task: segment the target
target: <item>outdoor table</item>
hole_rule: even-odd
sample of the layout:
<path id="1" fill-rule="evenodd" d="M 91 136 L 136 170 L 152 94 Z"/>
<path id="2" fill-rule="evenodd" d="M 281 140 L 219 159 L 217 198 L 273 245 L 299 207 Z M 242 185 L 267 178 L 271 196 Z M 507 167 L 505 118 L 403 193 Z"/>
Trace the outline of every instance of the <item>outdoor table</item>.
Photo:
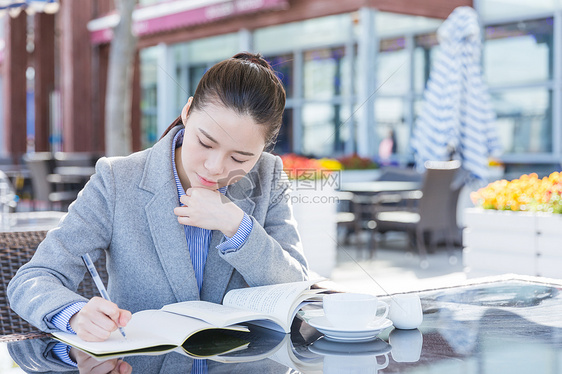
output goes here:
<path id="1" fill-rule="evenodd" d="M 65 213 L 56 211 L 34 211 L 30 212 L 2 213 L 0 220 L 0 233 L 28 232 L 33 231 L 47 231 L 55 227 Z"/>
<path id="2" fill-rule="evenodd" d="M 374 222 L 373 208 L 378 203 L 377 196 L 384 193 L 408 193 L 414 191 L 418 191 L 422 187 L 421 182 L 411 181 L 366 181 L 362 182 L 354 182 L 342 183 L 339 188 L 341 192 L 353 194 L 348 199 L 348 205 L 345 209 L 354 216 L 354 220 L 352 224 L 348 224 L 346 235 L 352 232 L 357 235 L 363 230 L 367 229 L 371 234 L 371 244 L 368 245 L 372 248 L 373 244 L 372 228 L 375 226 Z"/>
<path id="3" fill-rule="evenodd" d="M 72 176 L 81 177 L 87 179 L 95 173 L 95 167 L 91 166 L 59 166 L 54 168 L 54 173 L 59 175 L 66 176 Z"/>
<path id="4" fill-rule="evenodd" d="M 329 370 L 360 370 L 357 365 L 366 364 L 372 373 L 378 372 L 477 373 L 557 373 L 562 355 L 562 281 L 543 278 L 516 276 L 474 279 L 467 284 L 418 292 L 424 311 L 424 321 L 418 330 L 399 330 L 390 328 L 382 332 L 376 340 L 359 343 L 341 343 L 328 341 L 320 333 L 304 322 L 296 320 L 290 335 L 256 335 L 249 337 L 251 346 L 232 355 L 245 356 L 246 362 L 228 363 L 207 360 L 208 372 L 285 373 L 291 369 L 304 373 L 320 373 Z M 57 372 L 78 371 L 57 362 L 45 352 L 55 343 L 45 335 L 9 335 L 0 339 L 0 367 L 11 367 L 13 360 L 33 368 L 27 372 L 40 372 L 50 370 Z M 124 358 L 133 368 L 133 373 L 189 372 L 193 360 L 177 352 L 159 356 L 134 356 Z"/>
<path id="5" fill-rule="evenodd" d="M 340 187 L 340 191 L 346 191 L 354 193 L 369 194 L 374 194 L 384 192 L 397 192 L 417 190 L 417 189 L 421 188 L 421 182 L 399 181 L 370 181 L 366 182 L 354 182 L 342 183 Z"/>

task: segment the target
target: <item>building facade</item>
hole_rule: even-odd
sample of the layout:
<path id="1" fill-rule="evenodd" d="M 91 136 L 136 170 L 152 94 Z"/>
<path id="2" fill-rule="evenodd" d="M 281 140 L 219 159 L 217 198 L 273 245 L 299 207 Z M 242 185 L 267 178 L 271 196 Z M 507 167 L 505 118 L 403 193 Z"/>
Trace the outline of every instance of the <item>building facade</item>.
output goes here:
<path id="1" fill-rule="evenodd" d="M 403 164 L 411 162 L 410 138 L 438 43 L 435 30 L 456 6 L 473 5 L 481 16 L 484 44 L 482 65 L 497 115 L 497 126 L 504 151 L 501 158 L 515 172 L 558 168 L 562 159 L 562 63 L 562 7 L 559 0 L 527 1 L 523 0 L 427 1 L 396 0 L 391 2 L 379 0 L 181 0 L 169 1 L 141 0 L 134 16 L 139 43 L 133 106 L 133 150 L 143 149 L 153 144 L 192 94 L 202 74 L 215 63 L 243 50 L 260 52 L 270 61 L 285 85 L 287 97 L 284 125 L 274 151 L 278 153 L 294 152 L 319 157 L 337 157 L 356 152 L 367 157 L 377 157 L 380 142 L 392 132 L 397 142 L 393 161 Z M 50 94 L 50 116 L 48 146 L 51 150 L 103 150 L 103 108 L 106 70 L 112 26 L 116 23 L 110 1 L 89 1 L 88 11 L 71 1 L 63 1 L 55 25 L 60 31 L 54 89 Z M 13 129 L 22 125 L 4 122 L 4 144 L 14 141 Z M 2 85 L 15 87 L 8 73 L 3 73 Z M 18 104 L 6 103 L 5 92 L 2 110 Z M 94 140 L 84 141 L 83 134 Z M 10 63 L 5 56 L 3 66 Z"/>

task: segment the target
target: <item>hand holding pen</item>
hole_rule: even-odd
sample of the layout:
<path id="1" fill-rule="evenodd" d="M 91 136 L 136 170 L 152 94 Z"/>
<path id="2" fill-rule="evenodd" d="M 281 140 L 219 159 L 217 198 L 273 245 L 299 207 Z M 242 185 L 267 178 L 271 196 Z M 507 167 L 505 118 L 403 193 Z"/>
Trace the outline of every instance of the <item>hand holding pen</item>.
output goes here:
<path id="1" fill-rule="evenodd" d="M 131 312 L 121 309 L 111 301 L 103 283 L 97 272 L 89 255 L 83 255 L 84 262 L 103 298 L 97 297 L 92 298 L 82 309 L 71 318 L 69 322 L 71 326 L 81 338 L 87 341 L 103 341 L 107 339 L 117 326 L 124 337 L 126 336 L 122 327 L 128 323 L 131 317 Z"/>

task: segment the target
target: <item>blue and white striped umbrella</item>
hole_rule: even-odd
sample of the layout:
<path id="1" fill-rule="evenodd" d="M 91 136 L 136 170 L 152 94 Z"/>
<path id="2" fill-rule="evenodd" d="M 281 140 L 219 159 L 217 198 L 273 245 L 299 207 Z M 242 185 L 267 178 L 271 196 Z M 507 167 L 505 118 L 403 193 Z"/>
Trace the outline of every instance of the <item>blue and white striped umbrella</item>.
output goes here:
<path id="1" fill-rule="evenodd" d="M 482 44 L 480 37 L 480 28 L 476 11 L 470 7 L 457 7 L 438 29 L 437 34 L 440 45 L 429 76 L 420 115 L 416 120 L 412 140 L 412 144 L 418 169 L 423 168 L 424 161 L 441 161 L 450 159 L 453 149 L 456 158 L 460 158 L 464 169 L 480 180 L 486 181 L 488 172 L 488 156 L 500 154 L 501 149 L 495 126 L 495 117 L 487 87 L 483 81 L 480 60 Z"/>

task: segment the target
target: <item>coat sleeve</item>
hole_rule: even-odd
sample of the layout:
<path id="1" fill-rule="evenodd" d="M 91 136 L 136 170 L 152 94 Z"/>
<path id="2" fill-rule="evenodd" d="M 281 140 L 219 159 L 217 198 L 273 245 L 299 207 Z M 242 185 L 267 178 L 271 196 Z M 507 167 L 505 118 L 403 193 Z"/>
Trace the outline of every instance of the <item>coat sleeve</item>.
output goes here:
<path id="1" fill-rule="evenodd" d="M 87 301 L 87 299 L 77 294 L 76 290 L 84 277 L 85 269 L 80 255 L 89 252 L 95 262 L 102 251 L 107 249 L 111 240 L 115 190 L 111 167 L 108 159 L 102 158 L 97 163 L 95 173 L 74 202 L 70 205 L 69 210 L 57 227 L 49 231 L 44 241 L 40 244 L 31 260 L 19 269 L 7 288 L 7 292 L 11 308 L 20 316 L 43 331 L 53 331 L 57 328 L 50 322 L 53 316 L 68 305 L 78 301 Z"/>
<path id="2" fill-rule="evenodd" d="M 290 198 L 291 188 L 288 180 L 284 175 L 282 162 L 280 158 L 276 156 L 273 173 L 273 177 L 267 185 L 269 192 L 266 196 L 267 212 L 262 223 L 252 216 L 253 228 L 245 243 L 236 251 L 220 253 L 221 257 L 231 264 L 244 278 L 250 287 L 280 283 L 300 281 L 308 279 L 308 266 L 304 255 L 300 237 L 297 230 L 297 224 L 293 216 Z"/>
<path id="3" fill-rule="evenodd" d="M 11 342 L 7 344 L 8 351 L 11 357 L 25 373 L 58 373 L 69 372 L 76 373 L 77 368 L 64 363 L 57 358 L 53 351 L 53 347 L 59 342 L 50 338 L 40 338 L 36 339 L 29 339 Z"/>

